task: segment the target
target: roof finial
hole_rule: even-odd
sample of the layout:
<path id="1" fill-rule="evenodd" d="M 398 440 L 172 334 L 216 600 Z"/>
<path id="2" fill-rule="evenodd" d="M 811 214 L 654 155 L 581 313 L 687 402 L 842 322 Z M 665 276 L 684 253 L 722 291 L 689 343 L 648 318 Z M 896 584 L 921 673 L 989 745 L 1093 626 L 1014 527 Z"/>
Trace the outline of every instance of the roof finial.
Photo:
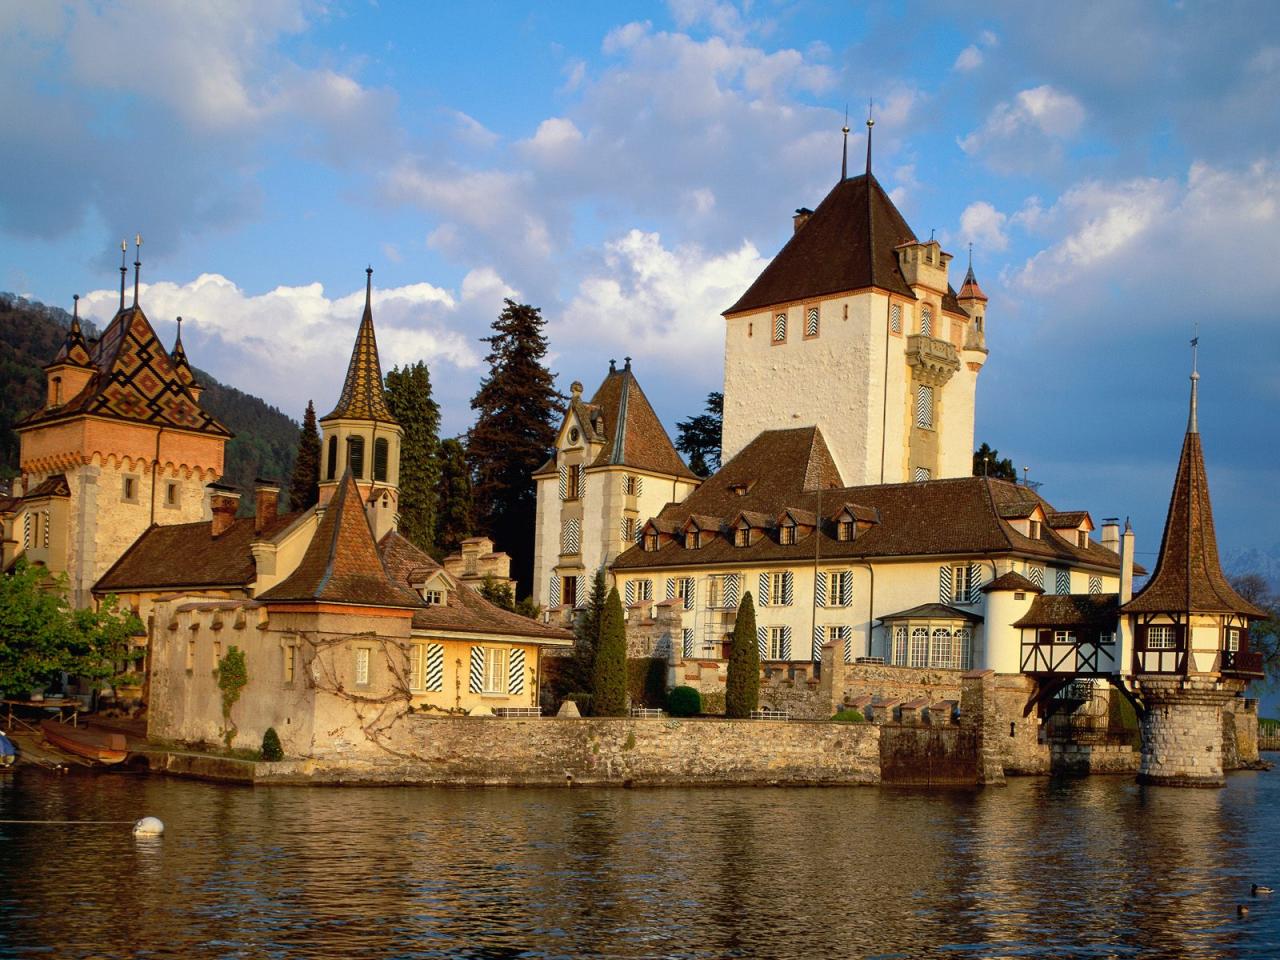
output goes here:
<path id="1" fill-rule="evenodd" d="M 872 109 L 873 101 L 869 98 L 868 107 L 868 117 L 866 122 L 867 132 L 866 176 L 870 177 L 871 172 L 872 146 L 872 132 L 875 122 L 872 116 Z"/>
<path id="2" fill-rule="evenodd" d="M 968 241 L 968 269 L 971 274 L 972 272 L 972 257 L 973 245 L 972 241 Z"/>
<path id="3" fill-rule="evenodd" d="M 841 182 L 847 179 L 847 143 L 850 130 L 848 123 L 848 107 L 846 103 L 844 127 L 842 127 L 843 139 Z"/>
<path id="4" fill-rule="evenodd" d="M 137 308 L 138 302 L 140 271 L 141 264 L 140 259 L 140 248 L 142 240 L 140 233 L 135 235 L 135 259 L 134 263 L 135 269 L 135 280 L 133 302 L 133 306 Z"/>
<path id="5" fill-rule="evenodd" d="M 182 346 L 182 327 L 183 319 L 180 315 L 176 317 L 177 333 L 175 344 L 175 349 Z"/>
<path id="6" fill-rule="evenodd" d="M 1192 349 L 1192 371 L 1190 376 L 1191 384 L 1190 407 L 1187 433 L 1198 433 L 1198 418 L 1197 414 L 1198 400 L 1198 381 L 1201 377 L 1198 373 L 1198 320 L 1195 324 L 1195 334 L 1189 343 Z"/>
<path id="7" fill-rule="evenodd" d="M 371 310 L 371 279 L 373 270 L 370 264 L 366 269 L 366 275 L 367 279 L 366 286 L 366 310 Z"/>
<path id="8" fill-rule="evenodd" d="M 125 288 L 127 273 L 126 259 L 127 247 L 127 241 L 123 238 L 120 245 L 122 256 L 122 261 L 120 269 L 121 276 L 120 285 L 119 309 L 123 311 L 125 303 Z"/>
<path id="9" fill-rule="evenodd" d="M 78 328 L 79 324 L 78 311 L 78 303 L 80 296 L 78 293 L 73 295 L 73 316 L 72 325 L 73 329 Z"/>
<path id="10" fill-rule="evenodd" d="M 609 362 L 610 368 L 610 373 L 616 372 L 616 361 L 614 358 L 610 358 Z"/>
<path id="11" fill-rule="evenodd" d="M 631 361 L 632 359 L 629 355 L 624 358 L 624 370 L 631 370 Z"/>

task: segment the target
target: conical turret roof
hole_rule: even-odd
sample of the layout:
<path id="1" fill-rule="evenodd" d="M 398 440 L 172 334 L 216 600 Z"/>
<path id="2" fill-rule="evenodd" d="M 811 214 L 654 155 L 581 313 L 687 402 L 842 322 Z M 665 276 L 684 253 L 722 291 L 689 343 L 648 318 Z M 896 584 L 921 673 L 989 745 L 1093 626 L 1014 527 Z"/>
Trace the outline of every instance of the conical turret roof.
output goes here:
<path id="1" fill-rule="evenodd" d="M 179 315 L 177 319 L 177 332 L 174 347 L 170 354 L 174 364 L 175 373 L 185 386 L 197 385 L 194 373 L 189 363 L 182 341 L 182 319 Z"/>
<path id="2" fill-rule="evenodd" d="M 957 299 L 975 299 L 984 301 L 988 300 L 977 281 L 971 264 L 970 263 Z"/>
<path id="3" fill-rule="evenodd" d="M 371 308 L 371 267 L 367 271 L 366 302 L 342 391 L 337 406 L 320 421 L 347 418 L 397 423 L 386 402 Z"/>
<path id="4" fill-rule="evenodd" d="M 91 350 L 83 335 L 78 315 L 78 294 L 75 301 L 72 320 L 66 336 L 55 358 L 48 366 L 67 364 L 84 367 L 92 367 Z"/>

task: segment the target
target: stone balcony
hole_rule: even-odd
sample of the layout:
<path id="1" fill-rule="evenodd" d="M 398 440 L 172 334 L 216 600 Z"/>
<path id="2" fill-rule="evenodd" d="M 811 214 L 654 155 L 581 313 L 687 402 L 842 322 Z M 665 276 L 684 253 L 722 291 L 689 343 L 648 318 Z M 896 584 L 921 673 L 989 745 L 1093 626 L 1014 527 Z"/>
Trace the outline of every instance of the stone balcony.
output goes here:
<path id="1" fill-rule="evenodd" d="M 915 380 L 935 386 L 944 386 L 960 367 L 960 359 L 956 347 L 948 341 L 921 334 L 907 336 L 905 353 L 908 365 L 913 368 Z"/>

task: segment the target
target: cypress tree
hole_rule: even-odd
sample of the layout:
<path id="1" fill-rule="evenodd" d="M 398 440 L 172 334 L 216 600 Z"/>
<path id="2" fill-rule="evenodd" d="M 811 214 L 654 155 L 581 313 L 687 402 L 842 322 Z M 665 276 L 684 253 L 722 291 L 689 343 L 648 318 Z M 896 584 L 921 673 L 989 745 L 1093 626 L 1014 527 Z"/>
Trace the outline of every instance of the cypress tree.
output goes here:
<path id="1" fill-rule="evenodd" d="M 574 690 L 588 690 L 592 687 L 595 660 L 600 641 L 601 627 L 608 594 L 604 569 L 600 567 L 594 576 L 587 604 L 577 617 L 574 626 L 575 642 L 567 671 Z"/>
<path id="2" fill-rule="evenodd" d="M 547 458 L 553 446 L 561 408 L 552 373 L 542 364 L 548 345 L 542 330 L 545 324 L 539 309 L 507 299 L 505 308 L 493 325 L 493 335 L 482 339 L 491 345 L 486 360 L 491 370 L 470 402 L 478 417 L 468 436 L 467 451 L 474 483 L 476 525 L 512 556 L 512 573 L 523 595 L 529 593 L 532 578 L 536 507 L 536 488 L 531 475 Z"/>
<path id="3" fill-rule="evenodd" d="M 725 716 L 729 718 L 748 718 L 753 710 L 758 709 L 759 696 L 760 666 L 756 625 L 752 595 L 749 591 L 744 593 L 737 613 L 727 668 Z"/>
<path id="4" fill-rule="evenodd" d="M 610 590 L 600 621 L 599 643 L 593 665 L 592 702 L 592 715 L 597 716 L 624 716 L 626 711 L 627 671 L 625 626 L 621 601 L 616 586 Z"/>
<path id="5" fill-rule="evenodd" d="M 438 432 L 440 419 L 439 405 L 434 401 L 428 367 L 423 361 L 419 361 L 402 369 L 398 366 L 385 375 L 385 390 L 388 406 L 403 430 L 399 472 L 399 530 L 410 541 L 424 550 L 430 550 L 435 543 L 441 470 Z"/>
<path id="6" fill-rule="evenodd" d="M 309 400 L 306 409 L 302 426 L 299 433 L 294 466 L 289 487 L 289 502 L 291 510 L 305 510 L 318 502 L 318 484 L 320 476 L 321 445 L 313 402 Z"/>
<path id="7" fill-rule="evenodd" d="M 440 472 L 438 506 L 436 529 L 436 552 L 440 557 L 460 550 L 461 541 L 472 535 L 474 527 L 471 477 L 463 444 L 457 438 L 447 438 L 440 443 Z"/>

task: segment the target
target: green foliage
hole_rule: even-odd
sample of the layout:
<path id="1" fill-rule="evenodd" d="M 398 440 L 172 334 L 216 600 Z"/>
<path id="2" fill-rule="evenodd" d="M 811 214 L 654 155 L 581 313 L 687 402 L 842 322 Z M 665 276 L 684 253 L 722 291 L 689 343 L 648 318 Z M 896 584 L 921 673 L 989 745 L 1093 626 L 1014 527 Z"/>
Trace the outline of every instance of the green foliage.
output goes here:
<path id="1" fill-rule="evenodd" d="M 664 658 L 654 657 L 644 657 L 627 659 L 628 689 L 631 705 L 661 709 L 666 699 L 667 662 Z"/>
<path id="2" fill-rule="evenodd" d="M 701 695 L 697 689 L 687 686 L 676 686 L 667 694 L 667 710 L 674 717 L 692 717 L 697 716 L 701 713 L 702 707 Z"/>
<path id="3" fill-rule="evenodd" d="M 1010 458 L 999 458 L 999 452 L 984 442 L 973 454 L 973 476 L 983 476 L 1017 482 L 1017 470 Z"/>
<path id="4" fill-rule="evenodd" d="M 592 678 L 593 716 L 622 716 L 626 714 L 627 676 L 625 625 L 621 601 L 616 588 L 610 589 L 600 621 L 600 635 L 593 666 Z"/>
<path id="5" fill-rule="evenodd" d="M 686 455 L 690 470 L 699 476 L 706 477 L 720 468 L 723 409 L 723 393 L 713 392 L 707 396 L 705 412 L 677 423 L 676 448 Z"/>
<path id="6" fill-rule="evenodd" d="M 231 717 L 231 712 L 248 680 L 246 663 L 243 651 L 232 644 L 218 664 L 216 671 L 217 684 L 221 694 L 221 704 L 224 727 L 223 735 L 226 746 L 229 750 L 238 730 Z"/>
<path id="7" fill-rule="evenodd" d="M 574 702 L 578 707 L 580 715 L 584 717 L 591 715 L 592 702 L 593 698 L 589 692 L 575 691 L 566 695 L 564 699 Z"/>
<path id="8" fill-rule="evenodd" d="M 512 587 L 508 582 L 495 579 L 492 575 L 487 575 L 479 589 L 480 595 L 490 602 L 508 611 L 515 612 L 515 604 Z"/>
<path id="9" fill-rule="evenodd" d="M 461 541 L 471 536 L 474 528 L 472 483 L 465 447 L 459 439 L 451 438 L 440 442 L 440 471 L 436 534 L 436 556 L 442 557 L 460 550 Z"/>
<path id="10" fill-rule="evenodd" d="M 1108 734 L 1117 738 L 1127 738 L 1135 750 L 1141 750 L 1141 737 L 1140 722 L 1133 704 L 1117 690 L 1113 689 L 1109 691 L 1108 712 Z"/>
<path id="11" fill-rule="evenodd" d="M 531 596 L 527 596 L 517 601 L 514 608 L 514 612 L 529 619 L 537 620 L 541 618 L 542 608 Z"/>
<path id="12" fill-rule="evenodd" d="M 284 759 L 283 749 L 278 735 L 274 727 L 270 727 L 264 732 L 260 753 L 261 760 L 269 762 L 276 762 Z"/>
<path id="13" fill-rule="evenodd" d="M 1254 619 L 1250 624 L 1248 643 L 1250 651 L 1261 654 L 1266 678 L 1261 685 L 1268 690 L 1280 689 L 1280 597 L 1264 577 L 1256 573 L 1248 573 L 1231 578 L 1231 584 L 1240 596 L 1267 612 L 1268 616 L 1263 619 Z"/>
<path id="14" fill-rule="evenodd" d="M 119 611 L 115 597 L 109 597 L 96 609 L 72 609 L 66 600 L 66 576 L 50 577 L 46 569 L 19 559 L 9 575 L 0 576 L 0 691 L 9 696 L 45 688 L 63 673 L 101 683 L 127 667 L 130 656 L 130 639 L 145 632 L 142 623 L 129 611 Z"/>
<path id="15" fill-rule="evenodd" d="M 299 432 L 292 476 L 289 487 L 289 509 L 296 511 L 305 510 L 317 503 L 321 464 L 321 445 L 313 402 L 309 400 L 304 415 L 303 424 Z"/>
<path id="16" fill-rule="evenodd" d="M 298 441 L 298 425 L 279 410 L 260 399 L 235 388 L 222 384 L 206 372 L 193 368 L 198 381 L 205 386 L 199 405 L 215 417 L 236 435 L 226 445 L 223 481 L 242 490 L 251 490 L 256 478 L 291 478 Z M 245 497 L 241 503 L 241 513 L 249 513 L 253 507 L 253 497 Z"/>
<path id="17" fill-rule="evenodd" d="M 863 711 L 855 709 L 842 709 L 832 716 L 832 721 L 846 723 L 863 723 L 867 721 Z"/>
<path id="18" fill-rule="evenodd" d="M 571 654 L 564 663 L 562 677 L 567 689 L 591 689 L 595 659 L 600 637 L 600 631 L 605 605 L 608 596 L 604 569 L 599 567 L 594 576 L 586 605 L 578 613 L 574 622 L 574 647 Z"/>
<path id="19" fill-rule="evenodd" d="M 548 348 L 543 329 L 545 322 L 537 308 L 507 299 L 505 309 L 493 325 L 494 334 L 484 339 L 491 348 L 486 360 L 491 370 L 470 402 L 478 417 L 468 435 L 467 453 L 474 484 L 475 517 L 478 528 L 494 539 L 512 558 L 512 572 L 522 595 L 529 591 L 532 579 L 536 502 L 536 488 L 531 475 L 546 459 L 553 446 L 562 409 L 552 373 L 542 364 Z"/>
<path id="20" fill-rule="evenodd" d="M 399 531 L 422 550 L 430 551 L 436 544 L 441 475 L 439 430 L 440 410 L 433 398 L 429 370 L 422 360 L 403 368 L 397 367 L 385 375 L 386 398 L 389 408 L 402 427 L 399 479 Z"/>
<path id="21" fill-rule="evenodd" d="M 760 666 L 756 624 L 752 594 L 748 591 L 743 594 L 736 618 L 727 670 L 725 694 L 725 716 L 732 718 L 748 718 L 753 710 L 758 710 L 760 673 Z"/>
<path id="22" fill-rule="evenodd" d="M 1259 718 L 1259 734 L 1263 736 L 1273 737 L 1280 733 L 1280 719 L 1268 718 Z"/>

